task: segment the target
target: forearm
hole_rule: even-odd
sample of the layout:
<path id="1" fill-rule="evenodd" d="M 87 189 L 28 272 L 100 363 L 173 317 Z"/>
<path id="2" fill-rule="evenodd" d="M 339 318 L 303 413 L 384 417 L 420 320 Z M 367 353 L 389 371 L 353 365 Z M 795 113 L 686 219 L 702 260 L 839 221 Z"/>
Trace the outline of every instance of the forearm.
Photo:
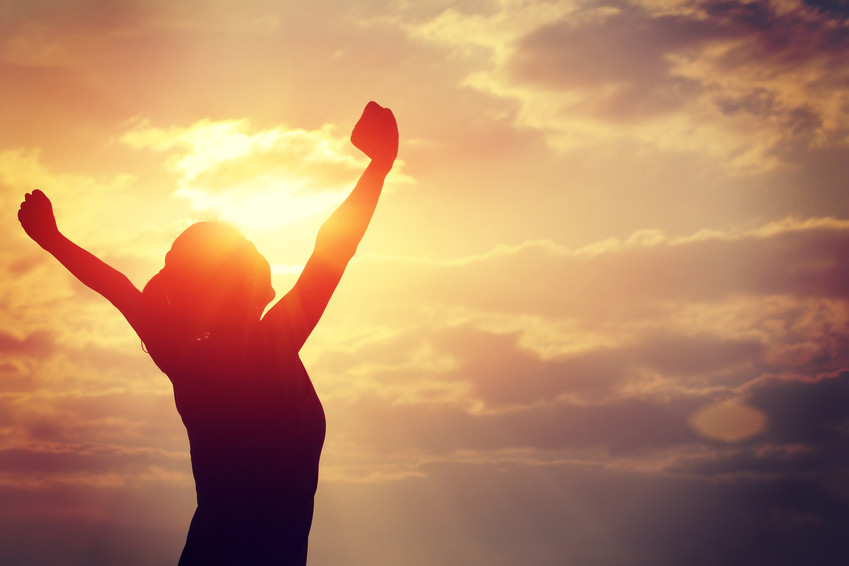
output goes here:
<path id="1" fill-rule="evenodd" d="M 103 295 L 109 297 L 114 295 L 109 291 L 131 284 L 125 276 L 86 250 L 79 246 L 58 231 L 49 238 L 39 243 L 44 249 L 52 255 L 73 275 L 86 286 Z"/>
<path id="2" fill-rule="evenodd" d="M 350 194 L 321 227 L 316 240 L 315 254 L 335 262 L 348 262 L 353 256 L 372 218 L 384 184 L 385 178 L 391 168 L 391 163 L 372 161 L 366 169 Z"/>
<path id="3" fill-rule="evenodd" d="M 50 201 L 42 191 L 36 189 L 26 194 L 18 212 L 18 218 L 22 227 L 30 238 L 53 256 L 79 280 L 87 286 L 102 295 L 121 311 L 133 327 L 138 330 L 138 316 L 141 294 L 125 276 L 82 248 L 73 243 L 58 230 Z"/>

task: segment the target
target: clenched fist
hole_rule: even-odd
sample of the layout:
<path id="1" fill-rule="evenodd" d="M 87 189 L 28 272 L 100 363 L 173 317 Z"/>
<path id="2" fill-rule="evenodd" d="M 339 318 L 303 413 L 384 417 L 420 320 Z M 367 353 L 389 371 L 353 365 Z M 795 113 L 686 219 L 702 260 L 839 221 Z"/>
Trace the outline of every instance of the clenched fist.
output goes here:
<path id="1" fill-rule="evenodd" d="M 397 155 L 399 139 L 397 124 L 394 116 L 390 109 L 382 107 L 373 101 L 367 104 L 360 119 L 355 126 L 351 135 L 351 142 L 376 163 L 391 167 Z"/>
<path id="2" fill-rule="evenodd" d="M 42 247 L 46 248 L 52 240 L 56 238 L 59 234 L 51 203 L 47 196 L 40 190 L 36 189 L 31 193 L 26 194 L 18 212 L 18 218 L 27 235 Z"/>

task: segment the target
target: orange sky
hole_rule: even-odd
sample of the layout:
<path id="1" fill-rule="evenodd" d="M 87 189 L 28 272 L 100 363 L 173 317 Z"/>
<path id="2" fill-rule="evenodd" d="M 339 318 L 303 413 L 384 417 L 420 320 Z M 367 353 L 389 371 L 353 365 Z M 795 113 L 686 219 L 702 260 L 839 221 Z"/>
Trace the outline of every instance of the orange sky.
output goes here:
<path id="1" fill-rule="evenodd" d="M 324 318 L 301 354 L 328 413 L 328 429 L 310 545 L 310 565 L 643 565 L 844 564 L 849 516 L 849 235 L 849 13 L 843 0 L 709 1 L 312 1 L 13 0 L 0 3 L 0 201 L 3 205 L 0 304 L 0 564 L 176 564 L 195 503 L 187 443 L 166 377 L 159 373 L 119 314 L 26 238 L 14 215 L 24 193 L 39 187 L 51 197 L 62 232 L 143 285 L 160 267 L 172 239 L 190 222 L 211 216 L 235 221 L 272 264 L 278 297 L 288 289 L 309 254 L 317 227 L 354 184 L 366 161 L 347 141 L 351 128 L 369 99 L 394 109 L 401 132 L 401 150 L 371 227 Z"/>

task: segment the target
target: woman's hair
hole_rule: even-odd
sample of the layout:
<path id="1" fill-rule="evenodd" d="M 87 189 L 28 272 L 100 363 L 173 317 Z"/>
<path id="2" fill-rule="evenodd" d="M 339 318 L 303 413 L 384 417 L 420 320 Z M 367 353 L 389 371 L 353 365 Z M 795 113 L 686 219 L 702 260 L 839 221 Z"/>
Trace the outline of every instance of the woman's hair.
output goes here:
<path id="1" fill-rule="evenodd" d="M 270 280 L 270 269 L 268 263 L 252 244 L 232 226 L 213 222 L 199 222 L 192 225 L 176 238 L 166 256 L 164 268 L 150 279 L 142 293 L 143 306 L 146 313 L 165 323 L 179 328 L 195 338 L 199 338 L 237 318 L 244 317 L 247 309 L 262 311 L 274 295 Z"/>

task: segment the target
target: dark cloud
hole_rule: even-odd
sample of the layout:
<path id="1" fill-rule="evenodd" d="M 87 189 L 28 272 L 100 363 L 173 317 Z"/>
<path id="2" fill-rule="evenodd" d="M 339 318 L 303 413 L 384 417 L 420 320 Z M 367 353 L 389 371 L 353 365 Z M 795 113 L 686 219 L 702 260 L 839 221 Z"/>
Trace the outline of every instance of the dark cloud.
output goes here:
<path id="1" fill-rule="evenodd" d="M 672 111 L 703 90 L 698 82 L 670 74 L 671 64 L 667 59 L 668 54 L 696 48 L 709 39 L 725 36 L 729 33 L 708 20 L 687 19 L 679 16 L 652 17 L 638 8 L 625 6 L 619 13 L 589 18 L 590 23 L 576 25 L 572 19 L 538 29 L 521 39 L 508 69 L 515 79 L 551 89 L 579 89 L 618 85 L 618 92 L 603 99 L 594 111 L 610 118 L 641 118 Z"/>
<path id="2" fill-rule="evenodd" d="M 775 94 L 763 88 L 756 88 L 741 96 L 721 96 L 716 99 L 716 103 L 724 115 L 732 115 L 740 113 L 744 113 L 761 117 L 767 117 L 773 114 L 776 105 Z"/>
<path id="3" fill-rule="evenodd" d="M 707 14 L 718 24 L 733 30 L 735 36 L 749 39 L 728 51 L 721 59 L 728 70 L 738 68 L 748 62 L 774 65 L 779 72 L 801 67 L 818 60 L 823 60 L 834 68 L 845 69 L 845 61 L 840 61 L 849 47 L 849 30 L 825 18 L 801 10 L 777 11 L 768 2 L 762 1 L 748 3 L 735 1 L 715 1 L 702 4 Z"/>
<path id="4" fill-rule="evenodd" d="M 768 351 L 760 342 L 724 340 L 709 336 L 685 337 L 658 336 L 635 345 L 563 359 L 544 360 L 518 348 L 516 334 L 492 335 L 471 329 L 454 329 L 433 342 L 447 346 L 457 357 L 458 367 L 443 378 L 471 382 L 471 395 L 484 401 L 490 412 L 469 411 L 456 403 L 397 404 L 390 396 L 367 396 L 352 404 L 334 403 L 328 412 L 331 431 L 346 441 L 391 452 L 415 447 L 434 454 L 513 449 L 601 449 L 615 459 L 621 455 L 666 452 L 671 459 L 667 471 L 675 475 L 702 477 L 734 482 L 816 477 L 819 488 L 834 492 L 843 471 L 849 469 L 849 372 L 817 373 L 833 365 L 833 359 L 821 356 L 793 369 L 809 372 L 793 378 L 763 375 L 766 370 L 782 369 L 765 361 Z M 765 431 L 733 444 L 698 437 L 687 422 L 698 409 L 734 396 L 764 413 L 767 424 Z M 703 393 L 659 389 L 627 394 L 618 390 L 623 375 L 630 375 L 644 363 L 680 385 L 702 371 Z M 572 385 L 584 379 L 599 380 L 597 387 L 608 392 L 594 402 L 574 402 L 558 395 L 583 390 Z M 722 388 L 728 382 L 722 367 L 744 365 L 732 385 L 746 384 L 740 389 Z M 417 377 L 398 370 L 391 377 L 393 381 Z"/>
<path id="5" fill-rule="evenodd" d="M 459 450 L 497 450 L 513 448 L 535 448 L 549 450 L 568 448 L 602 448 L 613 454 L 643 453 L 647 450 L 666 449 L 698 444 L 720 448 L 726 444 L 697 437 L 686 421 L 697 409 L 723 397 L 712 393 L 684 396 L 665 393 L 653 402 L 635 397 L 592 403 L 573 403 L 562 399 L 497 413 L 472 414 L 457 406 L 445 404 L 397 405 L 383 397 L 366 397 L 350 405 L 333 405 L 331 424 L 336 418 L 345 423 L 334 434 L 357 443 L 373 444 L 393 451 L 413 446 L 435 453 L 448 453 Z M 845 456 L 849 411 L 847 379 L 820 382 L 767 380 L 773 387 L 756 386 L 746 400 L 750 405 L 762 410 L 769 420 L 766 432 L 737 445 L 734 450 L 719 452 L 713 456 L 678 462 L 676 469 L 712 476 L 755 472 L 767 475 L 793 475 L 828 469 L 835 471 L 849 464 Z M 529 379 L 516 374 L 510 387 L 520 389 Z"/>
<path id="6" fill-rule="evenodd" d="M 814 448 L 842 442 L 849 443 L 849 370 L 844 370 L 834 375 L 806 376 L 794 379 L 770 378 L 755 382 L 748 390 L 748 402 L 772 416 L 768 438 L 779 443 L 797 443 Z"/>
<path id="7" fill-rule="evenodd" d="M 848 502 L 849 498 L 845 483 L 846 475 L 849 470 L 849 441 L 845 438 L 830 443 L 812 447 L 801 444 L 775 444 L 761 436 L 746 442 L 731 445 L 715 444 L 709 452 L 693 456 L 687 455 L 678 456 L 664 471 L 674 476 L 700 477 L 710 481 L 725 481 L 730 483 L 767 482 L 786 480 L 803 481 L 822 491 L 824 495 L 837 501 Z"/>
<path id="8" fill-rule="evenodd" d="M 638 342 L 617 347 L 597 347 L 584 352 L 557 356 L 545 359 L 519 345 L 520 333 L 493 334 L 466 327 L 460 327 L 441 332 L 432 339 L 437 351 L 451 355 L 459 367 L 445 375 L 446 379 L 470 382 L 473 387 L 471 393 L 491 406 L 523 404 L 556 399 L 562 393 L 576 393 L 614 395 L 624 382 L 638 380 L 642 369 L 653 370 L 668 378 L 679 380 L 697 379 L 715 385 L 726 381 L 723 371 L 743 364 L 749 367 L 739 377 L 741 383 L 755 378 L 765 352 L 765 346 L 757 341 L 721 339 L 715 336 L 647 335 Z"/>
<path id="9" fill-rule="evenodd" d="M 507 69 L 515 81 L 550 90 L 587 90 L 594 93 L 591 100 L 580 105 L 579 112 L 612 121 L 637 120 L 677 111 L 700 96 L 710 96 L 725 116 L 742 112 L 782 125 L 782 135 L 787 138 L 808 138 L 823 127 L 824 121 L 818 110 L 806 104 L 793 105 L 785 99 L 779 102 L 776 88 L 763 78 L 802 71 L 809 66 L 824 69 L 813 81 L 811 87 L 832 89 L 845 87 L 849 49 L 849 29 L 828 19 L 846 8 L 844 3 L 833 2 L 841 8 L 823 4 L 818 12 L 801 9 L 778 11 L 769 2 L 708 1 L 698 3 L 692 13 L 654 15 L 638 6 L 621 3 L 615 4 L 616 11 L 600 12 L 597 4 L 562 21 L 539 28 L 520 39 Z M 751 83 L 746 92 L 725 93 L 713 76 L 697 79 L 682 76 L 675 71 L 675 59 L 694 60 L 707 47 L 730 41 L 732 46 L 719 58 L 719 69 Z"/>
<path id="10" fill-rule="evenodd" d="M 0 352 L 9 355 L 21 355 L 33 357 L 44 358 L 48 357 L 55 351 L 56 347 L 51 333 L 46 331 L 36 331 L 22 338 L 6 332 L 0 331 Z"/>
<path id="11" fill-rule="evenodd" d="M 653 371 L 669 379 L 695 384 L 738 385 L 756 378 L 765 368 L 766 347 L 758 341 L 725 339 L 709 335 L 692 336 L 650 333 L 637 342 L 620 345 L 592 347 L 580 352 L 544 357 L 521 344 L 522 332 L 494 333 L 466 326 L 444 328 L 417 328 L 388 340 L 348 352 L 326 352 L 314 364 L 315 375 L 340 373 L 352 375 L 363 372 L 380 385 L 395 388 L 400 384 L 417 383 L 466 384 L 470 386 L 468 396 L 476 401 L 483 401 L 488 408 L 514 407 L 552 401 L 564 394 L 578 394 L 580 398 L 599 399 L 615 396 L 626 381 L 638 382 L 643 371 Z M 450 359 L 451 370 L 438 364 L 432 367 L 420 362 L 422 348 L 426 348 L 436 360 Z M 374 367 L 374 359 L 381 359 L 386 366 Z"/>
<path id="12" fill-rule="evenodd" d="M 690 336 L 663 335 L 654 337 L 649 336 L 642 340 L 640 345 L 633 347 L 632 354 L 636 361 L 644 363 L 665 375 L 685 378 L 693 376 L 709 376 L 728 367 L 761 359 L 765 350 L 764 344 L 754 340 L 731 340 L 709 335 Z"/>
<path id="13" fill-rule="evenodd" d="M 714 101 L 724 115 L 729 116 L 744 114 L 756 117 L 762 120 L 775 120 L 781 123 L 783 134 L 789 139 L 807 138 L 810 142 L 810 136 L 823 126 L 823 119 L 815 109 L 808 105 L 804 104 L 792 107 L 787 107 L 777 102 L 775 94 L 763 88 L 753 88 L 741 95 L 720 95 Z M 780 146 L 775 152 L 780 152 Z"/>
<path id="14" fill-rule="evenodd" d="M 849 2 L 846 0 L 804 0 L 805 4 L 825 14 L 831 18 L 843 21 L 849 16 Z"/>
<path id="15" fill-rule="evenodd" d="M 620 382 L 627 368 L 622 356 L 618 352 L 603 350 L 557 359 L 543 360 L 535 353 L 518 347 L 519 333 L 503 334 L 494 334 L 465 327 L 444 330 L 432 339 L 439 352 L 443 352 L 453 357 L 459 368 L 447 374 L 446 379 L 469 382 L 472 386 L 472 395 L 484 401 L 490 406 L 499 406 L 532 403 L 538 401 L 555 399 L 560 393 L 607 390 Z"/>
<path id="16" fill-rule="evenodd" d="M 686 423 L 686 417 L 698 406 L 699 400 L 688 399 L 673 403 L 650 402 L 637 399 L 618 400 L 602 404 L 578 404 L 565 401 L 551 402 L 495 414 L 472 414 L 457 406 L 448 404 L 392 405 L 385 398 L 364 397 L 357 402 L 344 405 L 334 404 L 328 412 L 329 426 L 340 439 L 392 451 L 415 447 L 436 454 L 467 450 L 539 449 L 552 450 L 567 448 L 601 448 L 616 454 L 637 453 L 647 450 L 692 443 L 698 439 Z"/>
<path id="17" fill-rule="evenodd" d="M 847 372 L 823 379 L 793 380 L 767 378 L 754 384 L 745 400 L 769 413 L 771 425 L 765 434 L 736 444 L 699 440 L 686 428 L 682 418 L 699 400 L 668 399 L 654 403 L 631 400 L 591 406 L 554 403 L 498 415 L 470 415 L 448 406 L 394 406 L 376 398 L 366 399 L 353 413 L 335 405 L 327 415 L 341 418 L 345 425 L 330 420 L 330 432 L 339 438 L 400 451 L 414 446 L 433 452 L 483 451 L 508 448 L 575 449 L 603 446 L 611 456 L 599 459 L 577 457 L 564 463 L 528 465 L 514 462 L 424 464 L 420 469 L 427 477 L 389 483 L 347 485 L 343 493 L 332 483 L 324 491 L 346 502 L 347 508 L 358 508 L 355 497 L 398 517 L 404 524 L 383 525 L 382 533 L 417 532 L 412 545 L 435 536 L 444 542 L 438 548 L 455 550 L 452 536 L 475 541 L 475 548 L 491 549 L 494 556 L 472 556 L 465 564 L 510 564 L 525 560 L 546 565 L 570 561 L 581 564 L 696 565 L 769 563 L 790 566 L 811 561 L 830 566 L 842 564 L 848 556 L 844 541 L 849 522 L 849 492 L 844 488 L 849 468 L 847 417 Z M 666 457 L 666 465 L 634 473 L 628 455 Z M 358 524 L 345 529 L 369 540 L 368 525 L 382 522 L 380 516 L 357 515 Z M 462 516 L 452 523 L 453 513 L 441 520 L 445 500 Z M 551 559 L 534 555 L 537 543 L 551 553 Z M 426 547 L 422 549 L 423 564 L 438 557 Z M 380 427 L 362 429 L 366 419 Z M 413 515 L 400 512 L 404 507 L 418 509 Z M 315 556 L 333 555 L 325 546 Z M 337 513 L 329 520 L 349 522 Z M 384 553 L 398 552 L 391 543 Z"/>
<path id="18" fill-rule="evenodd" d="M 0 472 L 7 476 L 25 474 L 52 475 L 58 479 L 65 477 L 80 478 L 80 474 L 87 476 L 81 479 L 88 479 L 92 476 L 110 473 L 137 475 L 158 468 L 181 472 L 185 472 L 186 458 L 181 455 L 168 454 L 152 449 L 129 451 L 119 447 L 109 446 L 98 447 L 90 446 L 67 446 L 63 449 L 55 450 L 16 448 L 0 450 Z"/>

